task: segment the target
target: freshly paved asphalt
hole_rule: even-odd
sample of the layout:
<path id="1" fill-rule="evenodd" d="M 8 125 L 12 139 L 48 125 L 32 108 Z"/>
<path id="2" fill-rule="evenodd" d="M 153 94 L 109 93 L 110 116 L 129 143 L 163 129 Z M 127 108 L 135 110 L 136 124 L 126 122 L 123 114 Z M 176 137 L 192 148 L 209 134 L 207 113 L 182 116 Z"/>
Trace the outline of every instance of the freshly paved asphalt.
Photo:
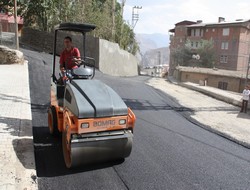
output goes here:
<path id="1" fill-rule="evenodd" d="M 133 148 L 131 156 L 123 161 L 112 162 L 74 169 L 66 169 L 63 160 L 60 138 L 54 138 L 50 136 L 47 125 L 47 115 L 46 110 L 49 103 L 50 85 L 50 73 L 52 56 L 47 54 L 34 52 L 27 50 L 23 50 L 29 62 L 30 84 L 32 108 L 33 129 L 35 153 L 36 167 L 38 178 L 38 186 L 40 190 L 58 189 L 62 190 L 67 189 L 71 190 L 76 189 L 103 189 L 107 190 L 134 189 L 209 189 L 213 190 L 220 189 L 250 189 L 250 150 L 203 129 L 188 121 L 182 114 L 187 112 L 190 109 L 184 108 L 173 102 L 171 97 L 144 84 L 148 78 L 144 77 L 136 77 L 122 78 L 106 76 L 98 72 L 96 78 L 103 81 L 114 89 L 134 111 L 137 117 L 136 128 L 135 126 Z"/>

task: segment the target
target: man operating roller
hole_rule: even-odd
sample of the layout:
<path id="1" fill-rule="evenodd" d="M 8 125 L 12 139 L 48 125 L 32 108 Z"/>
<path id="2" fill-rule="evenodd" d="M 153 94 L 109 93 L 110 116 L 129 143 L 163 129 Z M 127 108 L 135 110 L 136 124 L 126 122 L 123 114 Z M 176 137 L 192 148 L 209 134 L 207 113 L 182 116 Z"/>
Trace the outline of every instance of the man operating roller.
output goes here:
<path id="1" fill-rule="evenodd" d="M 66 74 L 66 69 L 69 70 L 70 70 L 78 68 L 79 64 L 80 59 L 81 60 L 80 56 L 80 52 L 78 48 L 74 47 L 73 46 L 72 42 L 72 38 L 68 36 L 67 35 L 64 39 L 64 46 L 65 48 L 62 52 L 60 56 L 60 62 L 59 60 L 60 66 L 60 68 L 62 75 L 57 83 L 66 85 L 65 84 L 68 79 L 67 75 Z"/>
<path id="2" fill-rule="evenodd" d="M 60 56 L 60 68 L 61 72 L 64 72 L 66 68 L 67 69 L 73 69 L 78 68 L 78 64 L 80 57 L 80 52 L 78 48 L 74 47 L 73 46 L 72 42 L 72 38 L 68 36 L 67 35 L 64 39 L 64 45 L 65 49 L 63 51 Z"/>

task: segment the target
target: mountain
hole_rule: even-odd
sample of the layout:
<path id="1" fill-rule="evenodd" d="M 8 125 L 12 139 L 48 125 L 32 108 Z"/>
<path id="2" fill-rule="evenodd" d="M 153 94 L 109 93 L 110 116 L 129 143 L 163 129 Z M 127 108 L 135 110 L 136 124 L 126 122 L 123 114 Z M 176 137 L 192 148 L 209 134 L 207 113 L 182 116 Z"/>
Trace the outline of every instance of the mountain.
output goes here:
<path id="1" fill-rule="evenodd" d="M 161 34 L 157 33 L 153 34 L 145 34 L 139 33 L 135 35 L 140 48 L 140 55 L 138 55 L 140 62 L 141 60 L 141 65 L 144 67 L 151 67 L 156 65 L 169 64 L 169 47 L 168 49 L 169 43 L 169 36 L 166 34 Z"/>
<path id="2" fill-rule="evenodd" d="M 162 34 L 158 33 L 150 34 L 137 33 L 136 36 L 137 41 L 139 44 L 141 53 L 144 54 L 146 51 L 163 47 L 168 47 L 169 45 L 169 36 L 166 34 Z"/>

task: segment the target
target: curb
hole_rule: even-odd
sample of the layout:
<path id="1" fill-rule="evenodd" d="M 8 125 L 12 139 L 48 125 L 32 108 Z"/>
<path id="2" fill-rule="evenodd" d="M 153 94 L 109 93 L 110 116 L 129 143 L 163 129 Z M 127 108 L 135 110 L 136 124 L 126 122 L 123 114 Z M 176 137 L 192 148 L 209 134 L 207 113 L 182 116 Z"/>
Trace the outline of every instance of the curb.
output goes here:
<path id="1" fill-rule="evenodd" d="M 199 127 L 211 132 L 220 136 L 224 138 L 240 145 L 246 148 L 250 149 L 250 143 L 242 141 L 241 141 L 230 135 L 222 132 L 211 127 L 207 125 L 201 123 L 192 118 L 184 113 L 185 114 L 181 113 L 182 116 L 184 117 L 190 122 L 194 124 Z"/>
<path id="2" fill-rule="evenodd" d="M 232 98 L 223 96 L 224 95 L 217 94 L 213 92 L 208 91 L 204 89 L 198 88 L 194 86 L 188 85 L 184 83 L 178 83 L 178 85 L 179 85 L 186 88 L 197 91 L 206 95 L 212 97 L 216 99 L 239 107 L 241 106 L 241 102 L 236 100 Z"/>
<path id="3" fill-rule="evenodd" d="M 3 72 L 2 71 L 3 76 L 0 82 L 1 85 L 3 85 L 0 91 L 1 97 L 1 119 L 0 124 L 1 136 L 0 134 L 1 142 L 1 153 L 0 157 L 1 165 L 0 173 L 1 178 L 0 183 L 0 189 L 4 189 L 8 190 L 13 189 L 26 189 L 33 190 L 38 189 L 37 185 L 37 181 L 34 152 L 31 109 L 30 94 L 29 79 L 28 62 L 26 61 L 22 64 L 15 64 L 1 65 Z"/>
<path id="4" fill-rule="evenodd" d="M 204 89 L 198 88 L 194 86 L 189 85 L 184 83 L 178 82 L 174 82 L 169 78 L 167 78 L 167 81 L 173 84 L 181 86 L 186 88 L 189 89 L 196 91 L 211 97 L 216 99 L 230 104 L 238 107 L 241 107 L 242 102 L 229 97 L 226 97 L 219 94 L 217 94 L 213 92 L 208 91 Z"/>
<path id="5" fill-rule="evenodd" d="M 33 138 L 32 125 L 31 103 L 30 98 L 29 74 L 28 67 L 28 61 L 25 61 L 23 65 L 25 72 L 24 74 L 28 76 L 26 78 L 27 86 L 22 90 L 25 91 L 23 98 L 27 101 L 21 103 L 21 113 L 23 113 L 20 118 L 21 122 L 20 123 L 20 133 L 17 141 L 17 145 L 16 149 L 21 160 L 15 164 L 17 168 L 16 171 L 16 176 L 21 180 L 16 183 L 16 188 L 19 189 L 25 189 L 25 188 L 34 190 L 38 189 L 37 184 L 37 175 L 35 167 L 34 148 Z"/>

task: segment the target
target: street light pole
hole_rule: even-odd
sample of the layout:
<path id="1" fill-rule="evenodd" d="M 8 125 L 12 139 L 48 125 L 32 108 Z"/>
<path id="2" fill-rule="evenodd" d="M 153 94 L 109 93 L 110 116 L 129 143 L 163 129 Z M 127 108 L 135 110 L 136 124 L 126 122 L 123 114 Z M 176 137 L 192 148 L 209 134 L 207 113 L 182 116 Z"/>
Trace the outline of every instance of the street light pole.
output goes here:
<path id="1" fill-rule="evenodd" d="M 158 51 L 158 60 L 160 66 L 161 64 L 161 51 Z"/>
<path id="2" fill-rule="evenodd" d="M 18 33 L 18 29 L 17 14 L 17 0 L 14 0 L 14 14 L 15 28 L 15 35 L 16 49 L 19 50 L 19 44 Z"/>

